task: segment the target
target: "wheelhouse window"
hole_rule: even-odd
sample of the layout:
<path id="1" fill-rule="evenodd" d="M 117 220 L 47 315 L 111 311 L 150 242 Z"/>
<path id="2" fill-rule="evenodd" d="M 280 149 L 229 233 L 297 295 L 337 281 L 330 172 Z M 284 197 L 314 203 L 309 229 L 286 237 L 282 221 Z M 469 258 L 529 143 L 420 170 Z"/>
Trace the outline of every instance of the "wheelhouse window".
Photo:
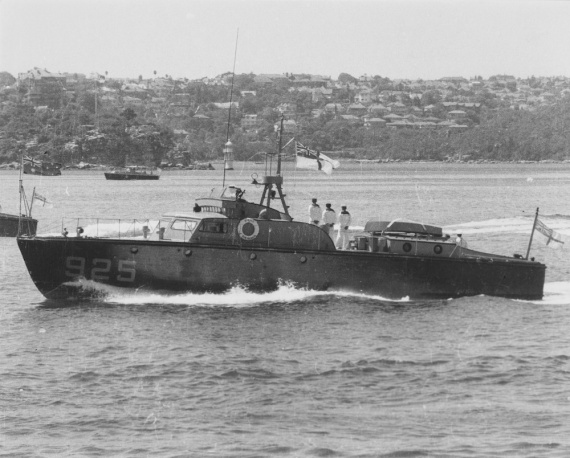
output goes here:
<path id="1" fill-rule="evenodd" d="M 198 220 L 174 219 L 171 223 L 161 219 L 159 230 L 157 231 L 159 235 L 159 240 L 187 240 L 195 229 L 198 223 Z"/>
<path id="2" fill-rule="evenodd" d="M 179 231 L 190 232 L 194 230 L 197 224 L 197 221 L 183 220 L 178 219 L 173 222 L 171 226 L 171 230 L 175 231 Z"/>
<path id="3" fill-rule="evenodd" d="M 203 221 L 199 228 L 199 232 L 220 233 L 228 233 L 228 226 L 226 222 L 212 221 Z"/>

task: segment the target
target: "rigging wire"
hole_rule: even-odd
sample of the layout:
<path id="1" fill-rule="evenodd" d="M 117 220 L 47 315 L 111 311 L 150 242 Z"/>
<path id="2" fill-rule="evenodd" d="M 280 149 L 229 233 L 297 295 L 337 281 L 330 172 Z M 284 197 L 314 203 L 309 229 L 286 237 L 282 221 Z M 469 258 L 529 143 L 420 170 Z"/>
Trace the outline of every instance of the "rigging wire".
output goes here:
<path id="1" fill-rule="evenodd" d="M 231 88 L 230 93 L 230 101 L 228 109 L 227 135 L 226 136 L 226 145 L 229 141 L 230 130 L 231 114 L 231 109 L 232 105 L 233 93 L 235 74 L 235 70 L 237 54 L 238 43 L 239 31 L 238 27 L 236 35 L 236 40 L 234 56 L 234 60 L 232 72 Z M 226 168 L 226 158 L 224 153 L 224 162 L 223 183 L 223 187 L 225 186 Z"/>

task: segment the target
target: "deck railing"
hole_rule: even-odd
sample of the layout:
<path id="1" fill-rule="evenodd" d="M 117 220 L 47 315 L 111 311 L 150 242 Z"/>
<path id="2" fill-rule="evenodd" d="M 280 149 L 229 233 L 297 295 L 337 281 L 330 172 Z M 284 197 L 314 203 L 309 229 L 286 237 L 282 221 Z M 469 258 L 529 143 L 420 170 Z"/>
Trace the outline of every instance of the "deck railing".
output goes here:
<path id="1" fill-rule="evenodd" d="M 70 237 L 78 236 L 85 237 L 116 238 L 148 238 L 159 231 L 160 227 L 160 221 L 147 219 L 120 219 L 98 218 L 63 218 L 61 222 L 60 234 Z"/>

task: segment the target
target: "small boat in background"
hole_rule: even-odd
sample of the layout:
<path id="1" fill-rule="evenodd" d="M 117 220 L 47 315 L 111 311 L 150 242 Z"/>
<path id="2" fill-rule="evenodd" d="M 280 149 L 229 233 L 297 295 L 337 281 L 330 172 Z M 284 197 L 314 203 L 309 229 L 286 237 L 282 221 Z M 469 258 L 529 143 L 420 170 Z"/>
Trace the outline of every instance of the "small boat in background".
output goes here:
<path id="1" fill-rule="evenodd" d="M 38 221 L 31 216 L 31 206 L 28 202 L 24 191 L 22 177 L 22 168 L 20 168 L 19 193 L 20 191 L 20 214 L 18 215 L 3 213 L 0 205 L 0 237 L 34 236 L 36 235 Z"/>
<path id="2" fill-rule="evenodd" d="M 37 158 L 27 156 L 23 158 L 23 173 L 26 174 L 46 176 L 57 176 L 61 175 L 62 163 L 52 162 L 48 160 L 41 160 Z M 49 154 L 46 151 L 45 155 Z"/>
<path id="3" fill-rule="evenodd" d="M 0 212 L 0 237 L 16 237 L 19 235 L 25 235 L 32 236 L 36 234 L 38 221 L 30 216 L 22 215 L 23 216 L 3 213 Z"/>
<path id="4" fill-rule="evenodd" d="M 187 168 L 189 170 L 215 170 L 211 163 L 192 163 L 194 164 L 190 164 Z"/>
<path id="5" fill-rule="evenodd" d="M 105 172 L 104 175 L 107 180 L 159 180 L 160 175 L 154 172 L 151 168 L 143 166 L 128 166 L 128 167 L 117 169 L 110 172 Z"/>

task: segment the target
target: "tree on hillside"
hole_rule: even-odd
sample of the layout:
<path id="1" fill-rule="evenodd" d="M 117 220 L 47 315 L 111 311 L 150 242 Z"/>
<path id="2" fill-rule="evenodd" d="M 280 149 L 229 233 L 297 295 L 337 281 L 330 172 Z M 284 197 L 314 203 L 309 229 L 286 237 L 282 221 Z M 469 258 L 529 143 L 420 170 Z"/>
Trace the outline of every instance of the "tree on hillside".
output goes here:
<path id="1" fill-rule="evenodd" d="M 16 78 L 11 75 L 10 73 L 6 72 L 0 72 L 0 87 L 4 87 L 13 85 L 16 81 Z"/>
<path id="2" fill-rule="evenodd" d="M 341 83 L 345 84 L 350 83 L 357 83 L 358 81 L 358 79 L 347 73 L 341 73 L 338 77 L 338 81 Z"/>

